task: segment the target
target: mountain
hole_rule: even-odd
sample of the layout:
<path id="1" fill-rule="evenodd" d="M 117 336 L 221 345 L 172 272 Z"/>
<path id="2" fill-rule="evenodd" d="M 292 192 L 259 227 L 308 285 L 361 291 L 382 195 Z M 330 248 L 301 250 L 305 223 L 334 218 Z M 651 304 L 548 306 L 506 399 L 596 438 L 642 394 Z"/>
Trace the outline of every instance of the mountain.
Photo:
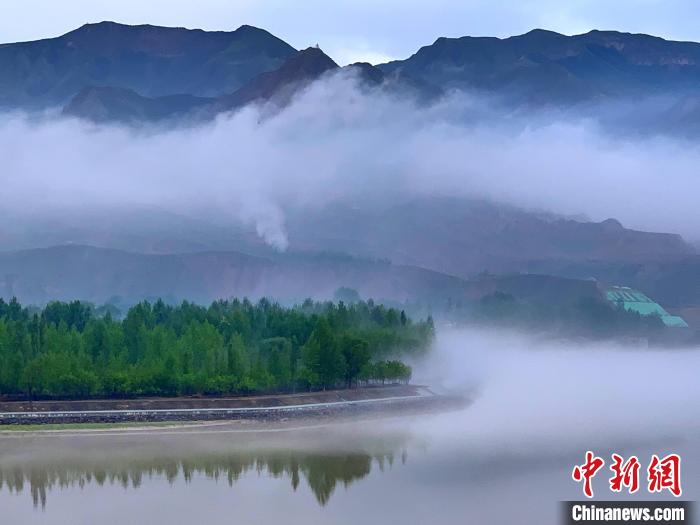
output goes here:
<path id="1" fill-rule="evenodd" d="M 300 301 L 307 297 L 329 300 L 340 286 L 356 289 L 364 297 L 403 303 L 407 300 L 438 311 L 449 304 L 465 304 L 496 292 L 507 293 L 516 298 L 563 305 L 584 297 L 601 297 L 595 282 L 542 275 L 527 275 L 483 276 L 474 280 L 466 280 L 417 267 L 396 265 L 383 261 L 351 257 L 340 254 L 299 252 L 269 257 L 253 256 L 231 251 L 152 255 L 78 245 L 66 245 L 42 249 L 0 252 L 0 296 L 8 300 L 14 296 L 27 304 L 42 304 L 51 300 L 86 300 L 99 304 L 110 302 L 126 305 L 145 299 L 162 298 L 171 301 L 188 300 L 203 303 L 234 296 L 256 299 L 264 296 L 287 302 Z"/>
<path id="2" fill-rule="evenodd" d="M 0 45 L 0 107 L 41 107 L 64 104 L 83 89 L 93 86 L 128 89 L 143 97 L 156 98 L 171 95 L 224 98 L 220 103 L 234 106 L 258 98 L 267 98 L 280 82 L 287 84 L 290 78 L 314 77 L 324 70 L 337 68 L 336 64 L 319 50 L 306 50 L 283 71 L 279 68 L 297 53 L 291 46 L 262 29 L 244 25 L 232 32 L 211 32 L 146 25 L 134 26 L 104 22 L 86 25 L 57 38 Z M 565 105 L 671 94 L 677 98 L 694 94 L 700 85 L 700 44 L 665 40 L 657 37 L 611 31 L 595 31 L 573 36 L 537 29 L 522 35 L 507 38 L 481 37 L 439 38 L 410 57 L 377 66 L 354 64 L 368 82 L 409 86 L 421 93 L 438 93 L 453 89 L 484 92 L 521 105 Z M 277 74 L 269 76 L 261 75 L 276 70 Z"/>
<path id="3" fill-rule="evenodd" d="M 423 80 L 419 80 L 400 70 L 396 70 L 387 74 L 379 67 L 366 63 L 359 62 L 343 67 L 345 71 L 355 75 L 359 80 L 361 85 L 368 87 L 382 89 L 386 92 L 407 96 L 424 103 L 434 101 L 445 94 L 444 90 L 437 86 L 429 82 Z"/>
<path id="4" fill-rule="evenodd" d="M 593 222 L 520 209 L 498 203 L 452 197 L 425 196 L 408 200 L 387 201 L 335 202 L 325 208 L 285 212 L 285 228 L 292 252 L 349 254 L 350 259 L 391 261 L 391 266 L 424 268 L 428 275 L 451 275 L 465 281 L 485 272 L 494 274 L 515 273 L 545 274 L 577 279 L 595 278 L 613 284 L 627 285 L 644 291 L 669 306 L 700 305 L 700 287 L 695 286 L 700 265 L 697 250 L 675 234 L 638 231 L 625 227 L 614 219 Z M 97 213 L 77 212 L 30 223 L 5 214 L 0 216 L 6 227 L 0 231 L 0 243 L 6 251 L 69 243 L 73 245 L 97 245 L 115 249 L 114 253 L 135 251 L 152 256 L 188 256 L 193 252 L 225 253 L 242 252 L 256 256 L 256 261 L 271 261 L 282 265 L 287 259 L 260 240 L 253 226 L 219 223 L 155 209 L 131 210 L 107 209 Z M 376 281 L 365 277 L 351 283 L 338 279 L 317 288 L 317 275 L 326 275 L 327 267 L 320 264 L 308 273 L 291 278 L 300 296 L 305 286 L 309 295 L 320 289 L 331 293 L 336 284 L 367 290 L 362 283 Z M 384 288 L 375 286 L 388 297 L 425 297 L 428 292 L 406 292 L 405 296 Z M 435 288 L 446 297 L 454 296 L 449 284 Z M 0 293 L 4 277 L 20 271 L 6 270 L 0 264 Z M 158 290 L 162 293 L 186 285 L 169 283 Z M 386 283 L 395 282 L 392 274 L 382 273 Z M 35 277 L 40 283 L 45 276 L 38 270 Z M 186 277 L 201 281 L 201 275 Z M 143 279 L 144 286 L 150 286 L 148 279 Z M 105 213 L 112 219 L 104 221 Z"/>
<path id="5" fill-rule="evenodd" d="M 82 90 L 64 107 L 63 114 L 96 122 L 117 122 L 134 124 L 172 119 L 210 119 L 223 112 L 232 111 L 251 103 L 269 103 L 276 107 L 286 106 L 294 95 L 325 74 L 339 72 L 354 76 L 361 88 L 380 89 L 393 94 L 400 94 L 425 102 L 436 99 L 443 94 L 442 89 L 414 79 L 400 71 L 385 75 L 381 69 L 366 63 L 357 63 L 341 68 L 320 49 L 311 47 L 295 53 L 277 69 L 256 76 L 233 93 L 216 97 L 197 97 L 190 95 L 173 95 L 162 97 L 144 97 L 132 90 L 104 87 L 89 87 Z"/>
<path id="6" fill-rule="evenodd" d="M 408 59 L 395 61 L 379 66 L 384 72 L 404 72 L 417 79 L 450 89 L 483 91 L 523 103 L 548 104 L 572 103 L 621 97 L 651 96 L 658 93 L 679 92 L 690 93 L 700 87 L 700 43 L 670 41 L 651 36 L 610 31 L 592 31 L 586 34 L 570 36 L 538 29 L 522 35 L 503 39 L 488 37 L 439 38 L 431 45 L 423 47 Z"/>
<path id="7" fill-rule="evenodd" d="M 63 110 L 63 114 L 97 122 L 119 122 L 128 123 L 153 122 L 187 116 L 197 109 L 212 104 L 212 98 L 198 97 L 190 95 L 171 95 L 152 98 L 144 97 L 132 90 L 122 88 L 106 87 L 88 87 L 80 91 Z"/>
<path id="8" fill-rule="evenodd" d="M 343 255 L 298 253 L 269 257 L 253 256 L 231 251 L 152 255 L 86 246 L 70 245 L 41 249 L 24 250 L 0 253 L 0 297 L 16 296 L 26 303 L 42 303 L 55 299 L 82 299 L 102 303 L 116 297 L 128 303 L 153 297 L 204 302 L 233 296 L 257 298 L 264 296 L 285 300 L 301 300 L 307 297 L 331 298 L 338 287 L 347 286 L 356 289 L 366 297 L 384 298 L 393 300 L 436 301 L 450 295 L 465 293 L 465 282 L 457 278 L 419 268 L 393 265 L 387 262 L 355 258 Z"/>
<path id="9" fill-rule="evenodd" d="M 139 119 L 157 120 L 185 114 L 201 105 L 196 98 L 160 100 L 171 95 L 212 98 L 209 110 L 201 114 L 208 116 L 255 101 L 275 98 L 283 104 L 294 90 L 330 70 L 354 71 L 365 85 L 408 94 L 428 102 L 451 90 L 474 91 L 519 108 L 542 107 L 577 107 L 604 119 L 617 112 L 608 103 L 633 100 L 634 108 L 622 112 L 625 121 L 647 122 L 665 132 L 681 127 L 697 134 L 695 94 L 700 86 L 700 43 L 671 41 L 647 35 L 602 30 L 571 36 L 538 29 L 522 35 L 507 38 L 481 37 L 440 38 L 408 58 L 379 65 L 355 64 L 341 68 L 319 49 L 311 48 L 299 53 L 286 43 L 262 29 L 244 25 L 232 32 L 212 32 L 145 25 L 130 26 L 109 22 L 89 24 L 57 38 L 29 42 L 0 45 L 0 107 L 39 108 L 65 104 L 72 99 L 69 114 L 115 116 L 124 121 Z M 640 109 L 639 98 L 650 101 Z M 87 107 L 75 108 L 85 101 Z"/>
<path id="10" fill-rule="evenodd" d="M 318 48 L 309 48 L 295 53 L 278 68 L 272 71 L 261 73 L 232 93 L 216 97 L 195 97 L 191 95 L 173 95 L 162 97 L 144 97 L 132 90 L 113 88 L 86 88 L 73 97 L 63 110 L 63 114 L 98 122 L 107 122 L 112 121 L 130 123 L 148 122 L 185 117 L 198 120 L 212 118 L 222 112 L 231 111 L 254 102 L 268 102 L 280 107 L 286 105 L 294 94 L 327 72 L 340 69 L 338 65 Z"/>
<path id="11" fill-rule="evenodd" d="M 325 73 L 338 69 L 338 65 L 319 48 L 310 47 L 289 58 L 282 66 L 275 70 L 261 74 L 232 94 L 220 97 L 215 102 L 215 111 L 224 111 L 236 108 L 258 100 L 274 101 L 279 105 L 285 105 L 294 93 Z"/>
<path id="12" fill-rule="evenodd" d="M 689 254 L 685 256 L 661 260 L 630 260 L 626 262 L 605 260 L 571 261 L 553 259 L 531 261 L 526 270 L 531 272 L 553 274 L 572 279 L 593 277 L 602 281 L 619 284 L 642 290 L 662 303 L 678 311 L 687 308 L 693 308 L 700 314 L 700 256 Z"/>
<path id="13" fill-rule="evenodd" d="M 406 203 L 385 195 L 372 202 L 371 194 L 361 202 L 333 202 L 325 208 L 285 213 L 285 225 L 292 249 L 303 252 L 281 255 L 262 245 L 253 228 L 218 226 L 148 210 L 125 219 L 125 210 L 114 210 L 111 221 L 87 220 L 80 210 L 74 217 L 52 216 L 39 226 L 3 216 L 0 240 L 4 248 L 44 246 L 70 241 L 109 247 L 113 250 L 76 246 L 0 253 L 0 294 L 17 294 L 29 302 L 78 297 L 101 302 L 116 294 L 131 299 L 161 295 L 205 301 L 226 295 L 274 295 L 278 297 L 328 296 L 339 286 L 353 286 L 368 296 L 424 301 L 475 295 L 472 278 L 479 273 L 531 272 L 581 280 L 591 277 L 638 288 L 676 308 L 700 306 L 700 289 L 695 285 L 700 267 L 696 251 L 676 235 L 631 230 L 613 219 L 596 222 L 549 215 L 484 201 L 425 196 Z M 147 26 L 126 26 L 107 22 L 85 26 L 56 39 L 0 45 L 0 105 L 41 108 L 68 102 L 64 113 L 101 122 L 139 123 L 185 118 L 202 119 L 252 103 L 267 103 L 273 108 L 286 105 L 294 94 L 325 75 L 347 75 L 359 80 L 361 88 L 433 98 L 453 89 L 483 92 L 519 105 L 569 105 L 575 108 L 621 108 L 615 117 L 628 122 L 633 113 L 639 128 L 699 133 L 700 45 L 624 33 L 595 31 L 582 35 L 569 36 L 538 30 L 512 38 L 441 38 L 407 59 L 377 66 L 360 63 L 341 68 L 318 47 L 297 51 L 264 30 L 244 26 L 230 33 Z M 643 112 L 653 98 L 662 119 Z M 320 256 L 323 252 L 345 253 L 351 256 Z M 551 276 L 553 290 L 561 284 Z"/>
<path id="14" fill-rule="evenodd" d="M 107 21 L 96 24 L 88 24 L 57 38 L 0 45 L 0 106 L 37 108 L 63 104 L 87 86 L 105 86 L 132 90 L 142 96 L 153 97 L 187 94 L 195 96 L 214 97 L 234 91 L 259 74 L 277 68 L 288 58 L 296 53 L 295 49 L 266 31 L 249 26 L 243 26 L 232 32 L 213 32 L 146 25 L 130 26 Z"/>
<path id="15" fill-rule="evenodd" d="M 614 219 L 598 222 L 528 210 L 490 201 L 433 195 L 391 200 L 382 193 L 381 199 L 337 200 L 319 208 L 289 209 L 284 214 L 285 230 L 291 250 L 319 252 L 347 253 L 359 257 L 389 260 L 396 264 L 415 266 L 465 278 L 484 272 L 501 273 L 513 272 L 550 273 L 586 278 L 597 275 L 592 271 L 602 264 L 623 268 L 631 264 L 652 264 L 682 260 L 697 255 L 698 250 L 676 234 L 639 231 L 625 227 Z M 96 245 L 122 250 L 156 254 L 214 251 L 238 251 L 270 258 L 276 251 L 262 241 L 253 225 L 218 221 L 152 207 L 126 209 L 114 207 L 91 211 L 79 210 L 29 219 L 0 210 L 0 245 L 4 251 L 62 244 Z M 559 273 L 568 266 L 581 268 L 577 274 Z"/>
<path id="16" fill-rule="evenodd" d="M 343 251 L 361 256 L 386 258 L 398 264 L 415 265 L 466 278 L 484 271 L 499 273 L 529 271 L 534 261 L 568 261 L 582 264 L 588 261 L 629 262 L 674 260 L 692 255 L 696 252 L 679 235 L 638 231 L 625 228 L 615 219 L 598 222 L 578 220 L 529 211 L 493 202 L 434 196 L 418 198 L 409 201 L 373 205 L 366 202 L 351 205 L 336 203 L 317 213 L 305 213 L 289 217 L 287 222 L 290 244 L 298 249 Z"/>

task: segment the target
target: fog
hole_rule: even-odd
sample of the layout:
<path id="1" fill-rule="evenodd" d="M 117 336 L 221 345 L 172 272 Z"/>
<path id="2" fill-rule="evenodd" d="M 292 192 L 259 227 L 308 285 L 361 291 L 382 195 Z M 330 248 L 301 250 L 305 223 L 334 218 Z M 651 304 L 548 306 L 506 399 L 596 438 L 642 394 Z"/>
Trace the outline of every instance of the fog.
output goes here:
<path id="1" fill-rule="evenodd" d="M 697 371 L 700 366 L 700 348 L 650 349 L 638 344 L 625 344 L 543 340 L 529 334 L 481 329 L 439 331 L 436 345 L 426 362 L 416 364 L 416 380 L 449 391 L 463 391 L 473 398 L 473 403 L 459 415 L 437 416 L 426 432 L 442 434 L 443 446 L 463 448 L 465 444 L 479 454 L 497 458 L 504 454 L 537 455 L 549 451 L 559 455 L 598 447 L 607 450 L 615 446 L 633 448 L 659 444 L 664 450 L 700 435 L 700 389 L 697 384 Z"/>
<path id="2" fill-rule="evenodd" d="M 680 233 L 690 239 L 697 239 L 700 214 L 694 198 L 700 188 L 696 172 L 700 150 L 690 142 L 663 137 L 630 138 L 603 131 L 594 120 L 545 113 L 514 114 L 476 96 L 451 94 L 427 107 L 418 107 L 412 99 L 364 89 L 346 75 L 338 74 L 313 83 L 280 112 L 254 105 L 205 124 L 138 128 L 91 124 L 50 114 L 41 116 L 12 113 L 0 116 L 0 140 L 4 146 L 0 183 L 3 187 L 2 212 L 8 222 L 17 219 L 25 229 L 48 218 L 104 213 L 114 221 L 134 209 L 154 209 L 227 225 L 250 227 L 276 250 L 290 247 L 284 223 L 292 213 L 306 213 L 340 200 L 366 205 L 433 195 L 446 195 L 488 199 L 522 207 L 601 220 L 613 216 L 632 228 Z"/>

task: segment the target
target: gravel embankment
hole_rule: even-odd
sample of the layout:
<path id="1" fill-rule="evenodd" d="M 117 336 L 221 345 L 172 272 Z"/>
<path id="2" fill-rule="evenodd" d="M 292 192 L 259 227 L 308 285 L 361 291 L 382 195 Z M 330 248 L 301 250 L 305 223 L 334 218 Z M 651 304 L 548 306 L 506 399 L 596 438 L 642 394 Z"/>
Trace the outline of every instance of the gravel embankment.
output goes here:
<path id="1" fill-rule="evenodd" d="M 395 386 L 272 396 L 261 396 L 242 398 L 195 398 L 72 401 L 14 402 L 0 403 L 0 425 L 55 423 L 87 423 L 230 420 L 241 419 L 267 421 L 276 421 L 294 418 L 323 418 L 370 414 L 415 412 L 449 407 L 465 401 L 457 397 L 433 395 L 426 387 L 406 386 Z"/>

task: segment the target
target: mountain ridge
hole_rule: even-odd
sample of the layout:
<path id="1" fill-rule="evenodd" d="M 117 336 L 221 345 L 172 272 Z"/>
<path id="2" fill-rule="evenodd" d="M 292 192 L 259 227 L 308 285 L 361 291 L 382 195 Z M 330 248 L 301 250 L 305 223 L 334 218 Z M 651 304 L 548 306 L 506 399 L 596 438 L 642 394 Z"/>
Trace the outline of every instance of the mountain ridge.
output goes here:
<path id="1" fill-rule="evenodd" d="M 536 29 L 526 33 L 505 38 L 464 36 L 455 38 L 440 37 L 404 60 L 396 60 L 378 66 L 385 71 L 404 70 L 416 78 L 430 80 L 440 85 L 453 88 L 482 90 L 500 93 L 506 96 L 519 96 L 519 102 L 542 103 L 551 102 L 568 104 L 632 93 L 641 93 L 648 96 L 664 89 L 694 89 L 700 86 L 700 43 L 668 40 L 645 34 L 595 30 L 572 36 L 540 29 Z"/>
<path id="2" fill-rule="evenodd" d="M 300 301 L 306 298 L 331 299 L 339 287 L 355 288 L 362 296 L 398 303 L 408 302 L 441 308 L 452 301 L 473 301 L 498 290 L 522 298 L 537 298 L 565 302 L 577 297 L 599 297 L 595 282 L 544 275 L 523 275 L 485 276 L 475 280 L 467 280 L 423 268 L 339 254 L 312 252 L 299 252 L 273 257 L 261 257 L 234 251 L 208 251 L 177 254 L 146 254 L 85 245 L 59 245 L 45 248 L 0 252 L 0 296 L 8 300 L 13 296 L 26 303 L 43 304 L 52 300 L 85 300 L 98 304 L 116 301 L 127 304 L 149 299 L 162 298 L 172 302 L 187 300 L 204 303 L 235 296 L 254 299 L 268 297 L 283 301 Z"/>
<path id="3" fill-rule="evenodd" d="M 260 73 L 274 69 L 297 51 L 290 45 L 266 31 L 252 26 L 242 26 L 234 31 L 209 32 L 201 30 L 145 25 L 134 26 L 107 22 L 88 24 L 55 38 L 0 45 L 0 106 L 43 107 L 63 104 L 85 87 L 95 85 L 132 89 L 143 96 L 159 96 L 185 94 L 200 96 L 216 96 L 235 90 Z"/>
<path id="4" fill-rule="evenodd" d="M 85 119 L 98 123 L 116 122 L 130 124 L 148 123 L 166 120 L 198 121 L 210 119 L 221 113 L 232 111 L 253 103 L 263 103 L 278 108 L 286 107 L 295 95 L 313 82 L 328 74 L 343 71 L 355 76 L 361 88 L 378 89 L 411 97 L 418 101 L 426 102 L 442 95 L 442 91 L 426 82 L 418 81 L 400 72 L 385 75 L 379 68 L 367 63 L 355 63 L 342 68 L 319 48 L 309 47 L 291 56 L 277 69 L 261 73 L 232 93 L 214 97 L 197 97 L 188 94 L 157 97 L 144 97 L 132 90 L 102 86 L 86 87 L 73 97 L 63 109 L 63 115 Z"/>
<path id="5" fill-rule="evenodd" d="M 260 102 L 272 103 L 280 107 L 285 106 L 291 99 L 294 94 L 326 73 L 341 68 L 319 48 L 307 48 L 289 57 L 279 68 L 259 74 L 246 83 L 236 91 L 216 97 L 196 97 L 188 94 L 157 97 L 145 97 L 132 90 L 107 87 L 86 87 L 70 100 L 63 110 L 64 115 L 86 119 L 95 122 L 115 122 L 128 123 L 151 122 L 182 117 L 186 119 L 197 120 L 214 118 L 219 113 L 237 109 L 251 103 Z"/>
<path id="6" fill-rule="evenodd" d="M 96 24 L 86 24 L 59 37 L 0 45 L 0 105 L 13 106 L 63 103 L 89 85 L 130 89 L 144 97 L 156 97 L 175 94 L 211 97 L 230 95 L 261 74 L 278 69 L 298 51 L 264 29 L 244 24 L 234 31 L 209 31 L 142 24 L 128 25 L 104 21 Z M 667 92 L 687 94 L 700 87 L 700 43 L 665 39 L 641 33 L 595 30 L 573 36 L 542 29 L 534 29 L 523 34 L 503 38 L 484 36 L 439 37 L 406 58 L 372 66 L 385 73 L 404 74 L 414 82 L 441 89 L 483 90 L 509 98 L 520 104 L 571 104 L 623 96 L 647 96 Z"/>

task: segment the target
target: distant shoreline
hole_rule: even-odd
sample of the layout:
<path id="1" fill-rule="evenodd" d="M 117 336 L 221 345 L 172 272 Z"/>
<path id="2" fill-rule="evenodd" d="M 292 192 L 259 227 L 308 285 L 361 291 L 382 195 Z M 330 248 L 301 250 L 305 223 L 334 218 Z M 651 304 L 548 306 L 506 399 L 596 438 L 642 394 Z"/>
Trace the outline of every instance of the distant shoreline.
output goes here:
<path id="1" fill-rule="evenodd" d="M 332 417 L 382 413 L 400 413 L 422 411 L 464 402 L 461 397 L 437 395 L 424 386 L 400 385 L 271 396 L 256 396 L 237 398 L 182 398 L 114 400 L 16 402 L 0 402 L 0 430 L 13 425 L 79 424 L 173 422 L 229 420 L 281 421 L 306 418 L 322 419 Z"/>

